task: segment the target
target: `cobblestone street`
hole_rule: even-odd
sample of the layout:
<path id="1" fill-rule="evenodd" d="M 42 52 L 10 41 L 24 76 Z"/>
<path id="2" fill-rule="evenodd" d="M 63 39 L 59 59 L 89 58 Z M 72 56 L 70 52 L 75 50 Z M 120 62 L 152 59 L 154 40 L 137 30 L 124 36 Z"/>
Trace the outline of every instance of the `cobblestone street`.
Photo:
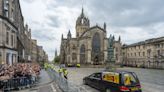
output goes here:
<path id="1" fill-rule="evenodd" d="M 163 81 L 164 70 L 160 70 L 148 69 L 130 68 L 119 68 L 119 70 L 126 70 L 135 72 L 138 76 L 140 80 L 143 91 L 144 92 L 163 92 L 164 88 L 163 89 L 164 85 L 164 79 Z M 103 70 L 102 68 L 68 68 L 69 73 L 68 78 L 68 80 L 74 84 L 81 86 L 83 86 L 86 90 L 87 88 L 88 92 L 100 92 L 96 90 L 95 89 L 90 87 L 86 85 L 83 85 L 82 80 L 84 77 L 90 75 L 92 73 L 97 72 Z"/>

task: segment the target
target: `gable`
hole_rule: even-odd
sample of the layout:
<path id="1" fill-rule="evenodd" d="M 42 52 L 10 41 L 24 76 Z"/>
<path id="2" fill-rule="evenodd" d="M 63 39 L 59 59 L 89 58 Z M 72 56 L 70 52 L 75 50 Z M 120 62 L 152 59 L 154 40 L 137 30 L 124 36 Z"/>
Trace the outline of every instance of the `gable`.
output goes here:
<path id="1" fill-rule="evenodd" d="M 85 31 L 80 37 L 82 37 L 90 31 L 95 30 L 93 29 L 98 29 L 103 32 L 106 32 L 104 29 L 96 25 L 97 26 L 94 26 Z"/>

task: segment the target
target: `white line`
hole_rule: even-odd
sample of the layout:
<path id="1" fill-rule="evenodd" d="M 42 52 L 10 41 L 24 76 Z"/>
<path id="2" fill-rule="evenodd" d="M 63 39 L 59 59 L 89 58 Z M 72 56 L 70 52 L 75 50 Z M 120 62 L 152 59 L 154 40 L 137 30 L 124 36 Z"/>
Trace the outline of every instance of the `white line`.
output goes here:
<path id="1" fill-rule="evenodd" d="M 51 89 L 52 87 L 53 92 L 57 92 L 52 83 L 51 85 Z"/>

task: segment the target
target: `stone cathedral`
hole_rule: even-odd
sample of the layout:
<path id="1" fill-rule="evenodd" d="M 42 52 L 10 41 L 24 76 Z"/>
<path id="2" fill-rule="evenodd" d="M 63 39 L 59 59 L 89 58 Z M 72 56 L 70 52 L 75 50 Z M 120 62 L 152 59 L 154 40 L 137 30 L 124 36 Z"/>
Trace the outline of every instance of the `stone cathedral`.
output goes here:
<path id="1" fill-rule="evenodd" d="M 78 64 L 76 63 L 85 64 L 103 64 L 107 61 L 108 57 L 108 41 L 106 29 L 106 23 L 104 23 L 103 28 L 97 25 L 93 26 L 90 26 L 90 21 L 85 15 L 83 9 L 79 17 L 77 18 L 76 23 L 75 30 L 76 28 L 76 37 L 74 38 L 73 39 L 70 29 L 67 35 L 67 38 L 64 38 L 62 34 L 61 41 L 60 52 L 60 56 L 61 60 L 60 62 L 63 64 Z"/>

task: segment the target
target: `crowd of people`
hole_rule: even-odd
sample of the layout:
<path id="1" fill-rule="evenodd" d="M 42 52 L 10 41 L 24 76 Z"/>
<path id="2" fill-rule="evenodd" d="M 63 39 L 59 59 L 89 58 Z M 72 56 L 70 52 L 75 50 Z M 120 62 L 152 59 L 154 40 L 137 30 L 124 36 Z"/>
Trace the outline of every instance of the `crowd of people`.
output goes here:
<path id="1" fill-rule="evenodd" d="M 35 76 L 37 77 L 40 73 L 41 67 L 40 68 L 39 64 L 31 63 L 18 63 L 11 65 L 3 64 L 5 65 L 0 65 L 0 81 L 6 80 L 14 78 L 22 77 Z"/>

